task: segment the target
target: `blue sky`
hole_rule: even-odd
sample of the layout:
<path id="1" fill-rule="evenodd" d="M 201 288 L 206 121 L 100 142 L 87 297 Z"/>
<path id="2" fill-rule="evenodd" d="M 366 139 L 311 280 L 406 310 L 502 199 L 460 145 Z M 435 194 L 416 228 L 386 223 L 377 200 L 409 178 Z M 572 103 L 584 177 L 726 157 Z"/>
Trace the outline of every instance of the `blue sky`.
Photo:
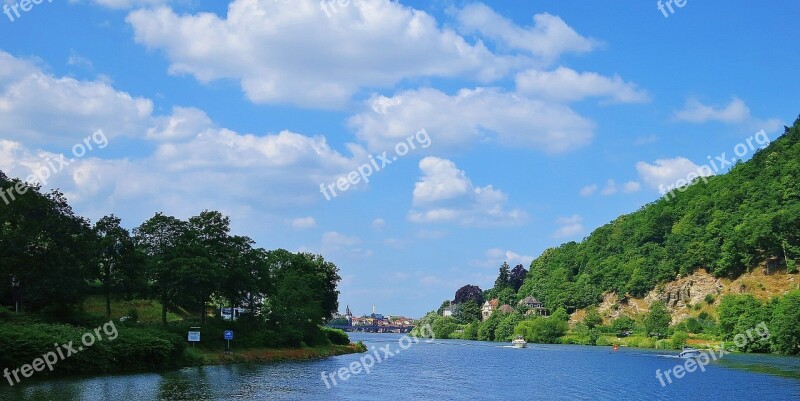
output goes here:
<path id="1" fill-rule="evenodd" d="M 61 154 L 72 159 L 73 146 L 100 129 L 109 142 L 53 174 L 44 188 L 61 188 L 78 213 L 94 220 L 114 212 L 132 229 L 159 210 L 185 219 L 209 208 L 231 215 L 234 232 L 254 238 L 260 247 L 320 252 L 341 268 L 341 310 L 348 303 L 355 313 L 368 313 L 374 303 L 381 313 L 421 316 L 466 283 L 490 288 L 502 261 L 526 265 L 544 249 L 584 237 L 595 228 L 658 198 L 660 185 L 671 185 L 725 151 L 730 159 L 735 147 L 760 131 L 773 140 L 800 112 L 791 95 L 800 92 L 796 1 L 714 3 L 691 0 L 666 18 L 654 1 L 590 2 L 568 1 L 410 1 L 358 0 L 329 4 L 327 13 L 316 0 L 119 0 L 45 1 L 15 15 L 12 0 L 0 0 L 11 11 L 0 19 L 0 170 L 23 179 Z M 431 140 L 329 201 L 320 192 L 319 185 L 333 183 L 386 150 L 392 156 L 396 145 L 424 129 Z"/>

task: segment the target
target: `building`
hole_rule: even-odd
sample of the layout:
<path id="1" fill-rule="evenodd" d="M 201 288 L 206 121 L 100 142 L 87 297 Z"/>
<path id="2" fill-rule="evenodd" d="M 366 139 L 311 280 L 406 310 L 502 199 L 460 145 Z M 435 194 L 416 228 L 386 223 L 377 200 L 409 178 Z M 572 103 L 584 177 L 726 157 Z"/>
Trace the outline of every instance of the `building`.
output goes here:
<path id="1" fill-rule="evenodd" d="M 452 317 L 454 312 L 453 307 L 451 306 L 447 306 L 449 307 L 444 308 L 442 314 L 443 317 Z"/>
<path id="2" fill-rule="evenodd" d="M 547 316 L 547 309 L 542 305 L 544 304 L 535 298 L 535 297 L 529 296 L 519 301 L 518 306 L 524 306 L 527 310 L 526 315 Z"/>
<path id="3" fill-rule="evenodd" d="M 497 309 L 500 311 L 504 313 L 509 314 L 514 312 L 514 308 L 511 306 L 507 304 L 503 304 Z"/>
<path id="4" fill-rule="evenodd" d="M 482 315 L 482 319 L 484 320 L 488 319 L 497 308 L 499 303 L 499 299 L 493 299 L 489 301 L 487 301 L 484 303 L 481 311 Z"/>

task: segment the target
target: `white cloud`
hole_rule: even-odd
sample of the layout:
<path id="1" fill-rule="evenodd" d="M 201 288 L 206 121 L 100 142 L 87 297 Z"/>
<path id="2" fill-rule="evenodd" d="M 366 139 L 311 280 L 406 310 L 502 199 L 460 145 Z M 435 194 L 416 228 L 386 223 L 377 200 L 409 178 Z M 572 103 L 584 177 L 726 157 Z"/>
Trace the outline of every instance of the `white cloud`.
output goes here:
<path id="1" fill-rule="evenodd" d="M 564 217 L 556 219 L 556 223 L 560 226 L 553 235 L 554 238 L 558 238 L 573 237 L 576 235 L 583 233 L 585 229 L 582 223 L 584 219 L 579 215 L 575 214 L 575 215 L 568 217 Z"/>
<path id="2" fill-rule="evenodd" d="M 105 7 L 115 9 L 129 9 L 143 7 L 148 7 L 161 5 L 170 3 L 171 2 L 176 2 L 173 0 L 83 0 L 83 2 L 89 2 Z M 82 2 L 81 0 L 69 0 L 69 3 L 78 3 Z"/>
<path id="3" fill-rule="evenodd" d="M 8 175 L 24 178 L 58 152 L 65 152 L 98 129 L 102 129 L 109 141 L 106 149 L 97 149 L 51 178 L 45 189 L 61 188 L 75 207 L 93 218 L 124 207 L 126 213 L 141 221 L 157 210 L 185 216 L 205 208 L 219 210 L 251 222 L 255 206 L 288 207 L 321 201 L 319 186 L 351 171 L 367 158 L 366 150 L 354 144 L 345 145 L 350 155 L 343 154 L 331 147 L 324 136 L 310 136 L 288 131 L 271 134 L 241 133 L 217 126 L 203 111 L 189 107 L 175 107 L 169 115 L 154 115 L 152 100 L 133 97 L 103 81 L 82 81 L 50 75 L 35 63 L 0 52 L 0 138 L 4 139 L 4 155 L 0 166 Z M 136 150 L 127 153 L 127 158 L 115 159 L 108 155 L 122 153 L 129 146 Z M 261 213 L 264 219 L 272 218 Z M 276 222 L 284 220 L 275 216 Z"/>
<path id="4" fill-rule="evenodd" d="M 625 81 L 617 75 L 611 78 L 592 72 L 586 72 L 580 73 L 567 67 L 560 67 L 554 71 L 538 71 L 533 69 L 517 74 L 516 79 L 517 91 L 530 96 L 550 99 L 558 101 L 577 101 L 592 97 L 605 98 L 617 103 L 639 103 L 649 101 L 649 96 L 646 91 L 638 89 L 636 85 Z"/>
<path id="5" fill-rule="evenodd" d="M 620 186 L 614 179 L 609 179 L 606 184 L 606 186 L 600 191 L 601 195 L 607 196 L 615 194 L 620 191 L 624 193 L 631 193 L 639 191 L 641 187 L 640 183 L 636 181 L 629 181 L 624 183 Z"/>
<path id="6" fill-rule="evenodd" d="M 297 230 L 302 230 L 316 227 L 317 224 L 314 218 L 309 216 L 310 217 L 306 217 L 296 218 L 291 221 L 291 227 Z"/>
<path id="7" fill-rule="evenodd" d="M 512 146 L 523 146 L 550 152 L 563 152 L 586 145 L 590 142 L 594 134 L 594 123 L 565 106 L 522 97 L 493 88 L 464 89 L 452 96 L 431 88 L 400 92 L 393 97 L 375 96 L 368 102 L 367 107 L 349 120 L 350 127 L 355 128 L 357 137 L 367 143 L 369 148 L 379 151 L 386 149 L 424 127 L 430 134 L 434 148 L 460 149 L 475 142 L 489 140 Z"/>
<path id="8" fill-rule="evenodd" d="M 657 190 L 661 186 L 667 186 L 675 184 L 677 180 L 681 179 L 685 180 L 690 173 L 705 177 L 713 175 L 713 172 L 708 168 L 702 168 L 684 157 L 678 157 L 671 159 L 658 159 L 651 164 L 644 162 L 639 162 L 635 165 L 639 175 L 646 185 Z"/>
<path id="9" fill-rule="evenodd" d="M 385 219 L 381 218 L 377 218 L 372 221 L 371 225 L 373 229 L 378 230 L 382 230 L 386 227 L 386 223 Z"/>
<path id="10" fill-rule="evenodd" d="M 427 157 L 420 161 L 419 166 L 423 173 L 423 177 L 415 185 L 413 193 L 413 205 L 419 205 L 462 196 L 468 192 L 472 186 L 462 170 L 457 169 L 455 163 L 449 160 L 432 157 Z"/>
<path id="11" fill-rule="evenodd" d="M 641 185 L 639 182 L 635 181 L 630 181 L 623 184 L 622 191 L 625 193 L 631 193 L 639 191 L 641 189 Z"/>
<path id="12" fill-rule="evenodd" d="M 729 104 L 723 107 L 718 108 L 706 105 L 695 99 L 688 99 L 683 109 L 675 112 L 674 117 L 676 120 L 696 123 L 701 123 L 709 121 L 718 121 L 726 123 L 737 123 L 742 122 L 750 117 L 750 110 L 746 104 L 740 98 L 733 98 Z"/>
<path id="13" fill-rule="evenodd" d="M 507 195 L 489 185 L 484 187 L 476 187 L 472 185 L 464 172 L 458 169 L 452 161 L 433 157 L 427 157 L 419 162 L 423 175 L 415 185 L 413 203 L 415 207 L 409 213 L 409 220 L 416 223 L 456 223 L 467 226 L 506 225 L 524 223 L 528 215 L 520 209 L 506 210 L 504 205 L 507 201 Z"/>
<path id="14" fill-rule="evenodd" d="M 510 20 L 499 15 L 486 5 L 479 3 L 466 6 L 456 14 L 460 30 L 467 34 L 478 34 L 509 49 L 524 50 L 537 56 L 546 63 L 551 62 L 564 53 L 583 53 L 591 51 L 599 45 L 597 41 L 581 36 L 570 27 L 560 18 L 547 13 L 537 14 L 533 17 L 534 27 L 519 27 Z"/>
<path id="15" fill-rule="evenodd" d="M 610 195 L 614 194 L 618 191 L 616 182 L 614 180 L 610 179 L 606 182 L 606 186 L 601 190 L 601 195 L 607 196 Z"/>
<path id="16" fill-rule="evenodd" d="M 43 71 L 31 62 L 19 59 L 0 51 L 0 70 L 9 73 L 0 73 L 0 134 L 3 138 L 41 144 L 58 145 L 71 145 L 79 142 L 96 130 L 102 129 L 109 139 L 120 136 L 141 136 L 152 121 L 153 103 L 149 99 L 137 98 L 115 89 L 103 81 L 81 81 L 67 77 L 56 77 Z"/>
<path id="17" fill-rule="evenodd" d="M 520 254 L 510 250 L 505 250 L 498 248 L 491 248 L 484 252 L 484 259 L 480 260 L 473 260 L 471 264 L 478 267 L 491 268 L 499 268 L 506 261 L 511 267 L 521 264 L 527 269 L 528 269 L 531 263 L 535 258 L 531 256 Z"/>
<path id="18" fill-rule="evenodd" d="M 322 244 L 328 246 L 347 246 L 359 244 L 361 241 L 358 237 L 354 236 L 349 236 L 333 231 L 325 232 L 322 237 Z"/>
<path id="19" fill-rule="evenodd" d="M 595 184 L 591 184 L 582 188 L 580 191 L 580 195 L 583 196 L 590 196 L 595 193 L 599 186 Z"/>
<path id="20" fill-rule="evenodd" d="M 357 92 L 365 88 L 389 87 L 403 80 L 428 77 L 465 77 L 487 82 L 501 78 L 526 60 L 516 57 L 495 55 L 481 43 L 471 44 L 451 29 L 442 26 L 429 14 L 389 0 L 368 0 L 352 1 L 348 7 L 340 7 L 333 18 L 327 17 L 318 0 L 267 1 L 235 0 L 230 3 L 225 19 L 209 13 L 179 15 L 167 7 L 134 11 L 126 18 L 133 28 L 136 42 L 163 52 L 170 63 L 169 71 L 174 74 L 190 74 L 203 83 L 224 79 L 238 80 L 247 98 L 258 103 L 290 103 L 305 106 L 329 108 L 342 106 Z"/>

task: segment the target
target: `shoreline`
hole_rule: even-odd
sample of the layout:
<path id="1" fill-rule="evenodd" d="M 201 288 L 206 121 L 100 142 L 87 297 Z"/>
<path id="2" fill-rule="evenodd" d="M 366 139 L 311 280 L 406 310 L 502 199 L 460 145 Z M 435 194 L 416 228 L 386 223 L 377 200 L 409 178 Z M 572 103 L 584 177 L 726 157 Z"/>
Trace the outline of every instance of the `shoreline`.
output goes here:
<path id="1" fill-rule="evenodd" d="M 286 362 L 303 361 L 321 359 L 337 356 L 366 352 L 359 350 L 358 344 L 352 343 L 346 345 L 333 345 L 321 347 L 305 348 L 274 349 L 270 348 L 251 348 L 238 350 L 234 349 L 232 353 L 227 354 L 223 351 L 214 351 L 199 349 L 193 351 L 203 360 L 198 363 L 185 366 L 183 367 L 224 365 L 228 364 L 251 363 Z"/>

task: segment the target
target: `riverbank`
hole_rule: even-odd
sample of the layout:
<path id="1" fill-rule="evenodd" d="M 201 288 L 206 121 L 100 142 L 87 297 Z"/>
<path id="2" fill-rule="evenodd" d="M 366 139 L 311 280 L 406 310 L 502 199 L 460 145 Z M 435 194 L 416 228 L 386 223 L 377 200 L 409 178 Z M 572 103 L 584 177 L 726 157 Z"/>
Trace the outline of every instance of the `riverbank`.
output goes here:
<path id="1" fill-rule="evenodd" d="M 366 348 L 361 344 L 352 344 L 346 345 L 335 345 L 310 348 L 288 349 L 279 349 L 259 348 L 235 350 L 228 354 L 223 351 L 214 351 L 188 348 L 186 352 L 192 356 L 193 366 L 214 365 L 245 363 L 261 363 L 314 360 L 343 355 L 366 352 Z"/>

